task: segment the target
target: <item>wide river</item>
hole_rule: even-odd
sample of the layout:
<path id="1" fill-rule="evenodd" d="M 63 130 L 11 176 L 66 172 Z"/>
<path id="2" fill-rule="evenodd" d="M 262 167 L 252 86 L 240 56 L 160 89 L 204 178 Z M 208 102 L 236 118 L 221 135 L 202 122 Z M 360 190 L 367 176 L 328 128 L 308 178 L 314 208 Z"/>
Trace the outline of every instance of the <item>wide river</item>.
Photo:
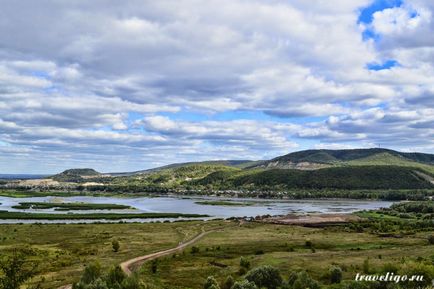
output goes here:
<path id="1" fill-rule="evenodd" d="M 118 204 L 130 206 L 135 209 L 127 210 L 78 210 L 69 212 L 75 214 L 100 212 L 101 213 L 144 213 L 148 212 L 167 213 L 180 213 L 205 214 L 215 218 L 244 217 L 253 217 L 259 215 L 281 215 L 291 213 L 350 213 L 354 211 L 376 209 L 383 207 L 389 207 L 393 202 L 365 200 L 336 199 L 320 200 L 275 200 L 204 197 L 149 197 L 127 198 L 105 197 L 76 196 L 72 197 L 48 197 L 14 198 L 0 196 L 0 210 L 25 212 L 34 213 L 67 213 L 64 211 L 56 211 L 53 209 L 14 209 L 13 206 L 17 205 L 21 202 L 36 202 L 83 203 L 106 204 Z M 72 223 L 95 222 L 105 222 L 102 220 L 0 220 L 0 223 Z M 197 202 L 206 201 L 224 201 L 240 203 L 249 203 L 249 206 L 227 206 L 198 204 Z M 125 219 L 126 222 L 145 222 L 169 220 L 174 219 Z"/>

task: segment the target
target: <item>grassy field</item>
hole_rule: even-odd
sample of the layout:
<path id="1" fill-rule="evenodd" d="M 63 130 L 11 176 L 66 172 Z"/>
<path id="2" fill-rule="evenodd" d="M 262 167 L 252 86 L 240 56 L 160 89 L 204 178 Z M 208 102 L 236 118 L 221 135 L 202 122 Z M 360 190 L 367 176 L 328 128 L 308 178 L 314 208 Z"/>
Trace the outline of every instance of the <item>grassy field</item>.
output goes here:
<path id="1" fill-rule="evenodd" d="M 400 263 L 403 259 L 434 258 L 433 247 L 426 240 L 427 232 L 401 238 L 386 238 L 366 233 L 350 233 L 339 227 L 331 228 L 309 228 L 292 226 L 256 224 L 248 224 L 244 226 L 213 233 L 205 238 L 197 245 L 199 252 L 193 254 L 189 252 L 159 260 L 157 273 L 152 273 L 150 265 L 144 266 L 141 273 L 148 284 L 152 284 L 156 288 L 201 288 L 207 276 L 214 275 L 219 282 L 223 282 L 229 274 L 235 279 L 240 278 L 240 256 L 249 259 L 252 268 L 261 265 L 272 265 L 280 269 L 282 276 L 286 279 L 292 270 L 306 270 L 316 279 L 326 284 L 328 268 L 334 265 L 340 266 L 344 272 L 343 276 L 344 280 L 353 280 L 356 272 L 363 272 L 363 264 L 368 259 L 372 272 L 381 270 L 383 265 Z M 310 241 L 314 249 L 306 246 L 306 241 Z"/>
<path id="2" fill-rule="evenodd" d="M 0 225 L 0 256 L 5 256 L 11 253 L 12 248 L 21 247 L 29 251 L 31 260 L 39 262 L 39 275 L 32 281 L 37 281 L 44 277 L 43 288 L 52 289 L 62 285 L 77 281 L 85 265 L 98 260 L 104 268 L 108 268 L 127 259 L 152 252 L 175 246 L 181 241 L 189 239 L 201 231 L 202 227 L 206 229 L 221 225 L 217 223 L 189 222 L 177 222 L 175 223 L 122 224 L 72 224 L 64 225 L 58 224 L 8 225 Z M 118 239 L 120 246 L 119 252 L 113 252 L 111 242 Z"/>
<path id="3" fill-rule="evenodd" d="M 344 280 L 352 280 L 357 272 L 363 272 L 364 263 L 368 262 L 371 272 L 381 271 L 385 264 L 401 264 L 406 260 L 434 260 L 434 247 L 427 242 L 427 237 L 433 231 L 425 231 L 407 235 L 397 238 L 384 237 L 368 232 L 357 233 L 344 226 L 321 228 L 313 228 L 257 223 L 246 223 L 240 226 L 234 222 L 215 221 L 205 222 L 189 222 L 140 224 L 98 224 L 74 225 L 0 225 L 0 255 L 7 255 L 13 247 L 22 246 L 33 252 L 31 259 L 41 261 L 39 278 L 44 275 L 44 288 L 51 288 L 77 280 L 84 265 L 97 260 L 106 268 L 130 258 L 176 246 L 181 241 L 190 239 L 204 229 L 221 228 L 221 230 L 211 233 L 195 244 L 195 253 L 189 248 L 182 253 L 158 259 L 156 273 L 152 272 L 150 263 L 144 264 L 139 275 L 151 288 L 192 289 L 201 289 L 206 278 L 212 274 L 218 281 L 222 281 L 230 274 L 236 279 L 240 278 L 240 257 L 246 257 L 253 267 L 266 264 L 279 268 L 283 277 L 287 278 L 291 270 L 305 269 L 316 279 L 327 285 L 327 274 L 329 266 L 338 265 L 343 269 Z M 112 251 L 111 244 L 112 240 L 119 240 L 122 248 L 116 253 Z"/>

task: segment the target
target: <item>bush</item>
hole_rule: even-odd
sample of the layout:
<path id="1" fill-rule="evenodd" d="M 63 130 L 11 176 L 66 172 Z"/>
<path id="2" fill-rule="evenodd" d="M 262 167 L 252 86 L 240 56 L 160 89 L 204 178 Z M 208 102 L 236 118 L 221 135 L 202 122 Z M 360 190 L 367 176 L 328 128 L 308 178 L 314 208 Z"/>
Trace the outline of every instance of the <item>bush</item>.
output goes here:
<path id="1" fill-rule="evenodd" d="M 206 289 L 212 289 L 216 288 L 218 289 L 220 288 L 217 282 L 213 276 L 209 276 L 205 282 L 203 288 Z"/>
<path id="2" fill-rule="evenodd" d="M 337 266 L 334 266 L 329 269 L 330 278 L 330 282 L 333 284 L 334 283 L 340 283 L 342 279 L 342 270 L 341 268 Z"/>
<path id="3" fill-rule="evenodd" d="M 434 244 L 434 235 L 430 235 L 428 238 L 429 245 L 430 244 Z"/>
<path id="4" fill-rule="evenodd" d="M 80 283 L 86 284 L 90 284 L 100 278 L 102 274 L 101 269 L 101 265 L 97 262 L 86 266 L 86 267 L 82 276 L 80 280 Z"/>
<path id="5" fill-rule="evenodd" d="M 243 257 L 241 257 L 240 260 L 240 266 L 245 268 L 248 269 L 250 268 L 250 261 L 247 259 Z"/>
<path id="6" fill-rule="evenodd" d="M 296 273 L 291 273 L 290 277 L 289 278 L 288 285 L 294 289 L 307 289 L 305 288 L 314 289 L 320 289 L 320 286 L 318 282 L 311 278 L 309 274 L 307 272 L 303 271 L 302 272 Z"/>
<path id="7" fill-rule="evenodd" d="M 120 248 L 120 246 L 119 241 L 115 240 L 113 240 L 112 243 L 112 247 L 114 252 L 118 252 Z"/>
<path id="8" fill-rule="evenodd" d="M 275 289 L 281 285 L 282 283 L 282 279 L 278 270 L 278 269 L 268 265 L 258 267 L 248 272 L 245 278 L 249 281 L 255 283 L 256 286 L 260 288 L 264 287 L 268 289 Z"/>
<path id="9" fill-rule="evenodd" d="M 120 287 L 120 285 L 127 277 L 125 273 L 122 270 L 120 266 L 114 266 L 109 272 L 106 278 L 107 280 L 107 285 L 111 288 L 115 288 Z"/>
<path id="10" fill-rule="evenodd" d="M 29 270 L 27 264 L 26 255 L 22 252 L 14 249 L 13 255 L 5 259 L 0 259 L 0 288 L 11 289 L 19 289 L 21 284 L 22 284 L 35 275 L 36 275 L 36 266 L 34 263 Z"/>

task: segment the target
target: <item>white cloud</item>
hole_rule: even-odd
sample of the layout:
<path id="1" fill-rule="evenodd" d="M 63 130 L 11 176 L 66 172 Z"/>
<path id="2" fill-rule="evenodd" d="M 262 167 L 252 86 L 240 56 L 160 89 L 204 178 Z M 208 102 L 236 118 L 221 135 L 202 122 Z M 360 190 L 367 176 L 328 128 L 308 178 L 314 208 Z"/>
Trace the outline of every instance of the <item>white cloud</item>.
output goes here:
<path id="1" fill-rule="evenodd" d="M 159 159 L 186 161 L 192 158 L 260 158 L 286 152 L 307 139 L 324 147 L 357 141 L 361 144 L 379 143 L 405 149 L 418 143 L 421 150 L 433 151 L 434 39 L 433 2 L 429 0 L 405 0 L 403 5 L 374 13 L 372 24 L 362 25 L 356 23 L 361 9 L 371 4 L 369 0 L 345 1 L 308 1 L 210 0 L 204 4 L 194 0 L 160 1 L 129 0 L 104 6 L 100 1 L 61 2 L 50 0 L 34 1 L 26 0 L 19 3 L 11 1 L 3 3 L 0 15 L 0 141 L 21 151 L 32 150 L 30 161 L 17 157 L 13 162 L 40 163 L 46 150 L 51 152 L 52 160 L 63 159 L 65 164 L 98 164 L 104 168 L 115 159 L 121 168 L 138 168 Z M 382 63 L 394 59 L 399 66 L 377 71 L 367 70 L 368 63 Z M 378 40 L 363 41 L 362 32 L 366 27 L 379 35 Z M 14 149 L 8 154 L 0 152 L 1 160 L 14 159 Z"/>

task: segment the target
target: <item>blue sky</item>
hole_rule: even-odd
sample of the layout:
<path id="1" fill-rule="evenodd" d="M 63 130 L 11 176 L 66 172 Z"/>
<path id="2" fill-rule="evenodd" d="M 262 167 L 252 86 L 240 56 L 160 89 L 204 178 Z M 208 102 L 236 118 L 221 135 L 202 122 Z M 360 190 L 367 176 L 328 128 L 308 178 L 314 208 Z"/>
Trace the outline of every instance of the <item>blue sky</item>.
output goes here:
<path id="1" fill-rule="evenodd" d="M 101 171 L 133 171 L 176 162 L 224 159 L 266 159 L 298 150 L 317 148 L 357 148 L 381 146 L 399 150 L 434 153 L 434 36 L 434 3 L 428 0 L 278 1 L 211 0 L 199 7 L 194 0 L 167 1 L 148 1 L 130 0 L 120 3 L 97 1 L 76 1 L 72 3 L 45 0 L 36 2 L 28 0 L 17 4 L 12 1 L 2 4 L 0 28 L 0 173 L 54 173 L 70 168 L 91 167 Z"/>

